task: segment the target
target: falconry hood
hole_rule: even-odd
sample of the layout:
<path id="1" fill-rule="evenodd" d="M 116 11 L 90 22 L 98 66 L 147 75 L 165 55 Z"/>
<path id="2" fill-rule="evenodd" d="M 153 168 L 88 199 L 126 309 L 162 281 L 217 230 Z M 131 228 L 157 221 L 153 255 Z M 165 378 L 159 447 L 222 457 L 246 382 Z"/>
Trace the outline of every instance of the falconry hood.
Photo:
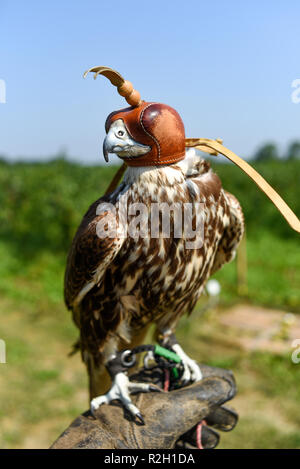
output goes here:
<path id="1" fill-rule="evenodd" d="M 114 123 L 121 122 L 130 139 L 135 142 L 139 152 L 139 156 L 126 157 L 123 165 L 116 174 L 107 191 L 108 193 L 115 188 L 127 166 L 155 166 L 173 164 L 185 158 L 185 147 L 192 147 L 215 156 L 222 154 L 242 169 L 269 198 L 294 230 L 300 233 L 300 221 L 291 209 L 279 195 L 257 171 L 244 160 L 223 145 L 220 139 L 213 140 L 205 138 L 185 138 L 184 125 L 178 113 L 168 105 L 152 102 L 141 101 L 140 93 L 134 89 L 132 83 L 126 80 L 116 71 L 108 67 L 99 66 L 89 69 L 84 74 L 84 78 L 90 72 L 94 72 L 94 79 L 100 74 L 108 78 L 113 85 L 117 87 L 119 94 L 125 98 L 130 107 L 113 112 L 108 116 L 105 126 L 107 133 Z M 121 158 L 123 153 L 117 153 Z"/>
<path id="2" fill-rule="evenodd" d="M 95 67 L 85 72 L 84 77 L 89 72 L 94 72 L 96 77 L 101 74 L 107 77 L 113 85 L 117 86 L 119 94 L 121 94 L 131 106 L 111 113 L 106 120 L 105 126 L 106 134 L 114 122 L 120 119 L 124 122 L 126 129 L 130 136 L 137 142 L 150 148 L 146 154 L 138 157 L 126 158 L 126 164 L 129 166 L 156 166 L 176 163 L 185 158 L 185 132 L 182 120 L 176 110 L 169 106 L 164 104 L 153 102 L 146 102 L 141 100 L 139 92 L 133 89 L 132 84 L 126 80 L 117 72 L 106 67 Z"/>
<path id="3" fill-rule="evenodd" d="M 146 154 L 137 158 L 125 159 L 128 166 L 155 166 L 175 163 L 181 160 L 185 157 L 185 133 L 183 123 L 179 115 L 174 109 L 167 105 L 159 103 L 143 102 L 139 106 L 126 108 L 112 113 L 107 118 L 105 126 L 107 133 L 114 120 L 122 119 L 129 133 L 133 139 L 152 148 Z"/>

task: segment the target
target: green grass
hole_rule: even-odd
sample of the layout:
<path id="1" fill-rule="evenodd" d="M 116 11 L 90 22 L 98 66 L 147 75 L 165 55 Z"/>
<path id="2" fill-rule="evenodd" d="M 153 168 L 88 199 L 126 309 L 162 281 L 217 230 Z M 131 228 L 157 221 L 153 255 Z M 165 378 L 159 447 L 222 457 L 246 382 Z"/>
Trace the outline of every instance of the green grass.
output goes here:
<path id="1" fill-rule="evenodd" d="M 47 447 L 72 419 L 86 408 L 88 403 L 87 387 L 85 371 L 80 362 L 79 356 L 71 358 L 67 356 L 72 344 L 77 339 L 77 332 L 62 304 L 56 304 L 50 300 L 47 305 L 47 316 L 45 312 L 45 298 L 41 302 L 41 306 L 37 300 L 20 303 L 18 298 L 0 300 L 0 335 L 6 342 L 7 364 L 0 364 L 0 419 L 1 423 L 0 442 L 0 448 L 21 447 Z"/>
<path id="2" fill-rule="evenodd" d="M 296 313 L 300 311 L 300 256 L 299 241 L 293 238 L 285 240 L 279 237 L 274 236 L 265 230 L 260 230 L 259 234 L 248 236 L 247 241 L 248 275 L 247 274 L 248 286 L 248 291 L 243 298 L 253 304 L 257 304 L 292 311 Z M 222 300 L 224 305 L 241 300 L 237 295 L 236 284 L 237 280 L 236 263 L 231 263 L 218 272 L 215 277 L 219 280 L 222 286 Z"/>

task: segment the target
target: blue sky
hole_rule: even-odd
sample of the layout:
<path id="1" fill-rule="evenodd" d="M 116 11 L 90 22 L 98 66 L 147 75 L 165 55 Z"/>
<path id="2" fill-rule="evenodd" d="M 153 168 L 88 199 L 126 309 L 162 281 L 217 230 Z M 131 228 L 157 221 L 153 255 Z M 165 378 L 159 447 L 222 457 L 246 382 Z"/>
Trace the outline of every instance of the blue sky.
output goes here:
<path id="1" fill-rule="evenodd" d="M 6 104 L 0 104 L 0 153 L 10 158 L 46 159 L 64 149 L 73 158 L 87 163 L 102 162 L 102 145 L 105 118 L 111 111 L 124 107 L 124 101 L 104 77 L 93 80 L 91 75 L 84 81 L 81 74 L 88 68 L 95 65 L 107 65 L 121 72 L 141 93 L 143 99 L 163 102 L 172 106 L 182 115 L 188 137 L 223 137 L 225 145 L 245 157 L 250 156 L 264 141 L 275 141 L 283 151 L 291 140 L 300 138 L 300 104 L 294 104 L 291 99 L 291 82 L 300 77 L 300 47 L 299 32 L 300 2 L 296 0 L 208 1 L 130 1 L 62 0 L 42 1 L 0 0 L 0 78 L 6 82 Z"/>

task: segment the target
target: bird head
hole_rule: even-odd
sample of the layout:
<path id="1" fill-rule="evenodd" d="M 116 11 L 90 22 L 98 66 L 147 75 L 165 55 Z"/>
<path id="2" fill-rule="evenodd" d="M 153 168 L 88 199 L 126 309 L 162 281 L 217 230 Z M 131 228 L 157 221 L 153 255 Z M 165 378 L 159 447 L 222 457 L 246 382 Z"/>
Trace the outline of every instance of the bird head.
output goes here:
<path id="1" fill-rule="evenodd" d="M 100 74 L 106 76 L 130 105 L 130 107 L 113 112 L 107 118 L 105 128 L 107 133 L 103 145 L 104 160 L 108 161 L 108 153 L 114 153 L 124 160 L 128 166 L 156 166 L 176 163 L 185 157 L 185 132 L 183 122 L 176 110 L 167 105 L 159 103 L 142 101 L 139 92 L 133 89 L 133 85 L 122 77 L 119 73 L 107 67 L 94 67 L 85 72 L 84 76 L 93 71 L 95 79 Z"/>
<path id="2" fill-rule="evenodd" d="M 147 153 L 151 150 L 151 147 L 135 141 L 129 133 L 122 119 L 118 119 L 111 123 L 106 136 L 103 143 L 103 154 L 105 159 L 108 163 L 108 153 L 114 153 L 118 155 L 118 156 L 126 161 L 128 159 L 136 158 Z"/>
<path id="3" fill-rule="evenodd" d="M 178 113 L 172 107 L 159 103 L 151 103 L 143 101 L 139 106 L 126 108 L 112 113 L 108 116 L 105 126 L 107 134 L 104 144 L 104 153 L 109 150 L 110 140 L 115 147 L 115 152 L 130 166 L 156 166 L 174 163 L 182 160 L 185 156 L 185 133 L 183 123 Z M 124 139 L 123 150 L 125 151 L 119 152 L 122 139 Z"/>

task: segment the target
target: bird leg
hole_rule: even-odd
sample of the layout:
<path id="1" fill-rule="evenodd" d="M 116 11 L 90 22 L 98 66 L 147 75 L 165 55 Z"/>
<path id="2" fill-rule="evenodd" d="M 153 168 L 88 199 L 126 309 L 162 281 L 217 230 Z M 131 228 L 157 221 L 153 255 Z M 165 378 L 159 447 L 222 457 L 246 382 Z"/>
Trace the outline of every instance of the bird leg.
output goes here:
<path id="1" fill-rule="evenodd" d="M 144 425 L 144 419 L 139 409 L 131 402 L 130 394 L 141 392 L 160 392 L 160 389 L 151 384 L 145 383 L 130 382 L 127 373 L 128 368 L 134 365 L 136 361 L 125 361 L 123 357 L 130 356 L 130 351 L 126 351 L 124 352 L 119 352 L 109 358 L 111 359 L 107 362 L 106 367 L 112 379 L 112 385 L 110 389 L 106 394 L 96 397 L 91 400 L 91 412 L 95 417 L 95 411 L 103 404 L 107 404 L 118 399 L 134 418 L 137 418 Z"/>
<path id="2" fill-rule="evenodd" d="M 168 330 L 162 332 L 161 338 L 162 337 L 160 341 L 162 346 L 166 346 L 170 348 L 181 358 L 184 370 L 181 380 L 186 384 L 190 382 L 196 382 L 202 380 L 202 373 L 198 364 L 185 353 L 181 346 L 177 342 L 175 334 Z"/>
<path id="3" fill-rule="evenodd" d="M 172 350 L 181 358 L 183 364 L 184 370 L 184 372 L 182 378 L 183 382 L 187 383 L 190 382 L 196 382 L 201 380 L 202 378 L 202 373 L 198 364 L 186 354 L 178 343 L 177 343 L 172 346 Z"/>

